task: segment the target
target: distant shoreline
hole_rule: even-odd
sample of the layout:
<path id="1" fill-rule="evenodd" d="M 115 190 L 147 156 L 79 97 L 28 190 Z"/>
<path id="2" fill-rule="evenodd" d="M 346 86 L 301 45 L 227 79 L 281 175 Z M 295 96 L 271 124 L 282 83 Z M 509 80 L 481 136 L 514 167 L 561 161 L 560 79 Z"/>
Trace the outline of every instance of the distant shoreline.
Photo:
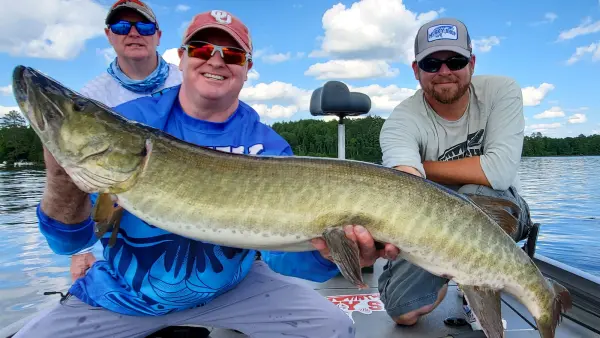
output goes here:
<path id="1" fill-rule="evenodd" d="M 45 164 L 42 162 L 24 162 L 26 163 L 21 163 L 16 166 L 12 166 L 7 164 L 0 163 L 0 170 L 11 170 L 23 168 L 29 168 L 27 169 L 36 168 L 45 169 Z M 522 158 L 567 158 L 571 157 L 575 158 L 586 157 L 600 157 L 600 153 L 599 155 L 537 155 L 527 156 L 523 155 Z M 323 157 L 326 158 L 328 157 Z"/>

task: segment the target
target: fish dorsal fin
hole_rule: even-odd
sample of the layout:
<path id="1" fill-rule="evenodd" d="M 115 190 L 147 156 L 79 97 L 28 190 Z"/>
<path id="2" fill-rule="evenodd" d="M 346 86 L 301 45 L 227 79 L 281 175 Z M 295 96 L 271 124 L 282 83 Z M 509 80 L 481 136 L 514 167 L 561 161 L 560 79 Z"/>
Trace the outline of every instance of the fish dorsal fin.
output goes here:
<path id="1" fill-rule="evenodd" d="M 514 203 L 506 199 L 474 194 L 464 194 L 478 206 L 489 216 L 509 235 L 515 239 L 518 228 L 518 218 L 522 210 Z"/>

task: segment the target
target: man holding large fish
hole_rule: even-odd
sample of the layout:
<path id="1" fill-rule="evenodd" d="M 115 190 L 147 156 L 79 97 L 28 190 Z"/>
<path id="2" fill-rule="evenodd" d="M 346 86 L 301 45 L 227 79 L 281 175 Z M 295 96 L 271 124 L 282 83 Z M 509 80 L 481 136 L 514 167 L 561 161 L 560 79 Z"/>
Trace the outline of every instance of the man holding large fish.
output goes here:
<path id="1" fill-rule="evenodd" d="M 317 251 L 291 252 L 262 251 L 262 260 L 255 260 L 255 251 L 201 242 L 162 230 L 121 209 L 108 211 L 108 215 L 116 214 L 118 226 L 111 232 L 96 225 L 96 231 L 107 233 L 102 239 L 105 260 L 97 261 L 82 278 L 76 280 L 61 304 L 28 323 L 15 337 L 140 337 L 173 325 L 200 325 L 232 328 L 254 337 L 280 337 L 284 335 L 330 338 L 354 338 L 353 322 L 342 311 L 314 290 L 286 276 L 298 277 L 315 281 L 325 281 L 339 273 L 337 266 Z M 270 128 L 260 122 L 256 110 L 237 99 L 252 64 L 252 43 L 247 27 L 230 13 L 216 10 L 196 15 L 184 33 L 183 46 L 179 51 L 183 81 L 181 85 L 164 90 L 154 98 L 143 98 L 117 106 L 115 110 L 127 118 L 161 129 L 180 139 L 227 152 L 260 155 L 291 156 L 292 152 L 287 142 Z M 42 201 L 37 210 L 41 230 L 53 250 L 59 254 L 72 254 L 96 242 L 94 219 L 100 221 L 106 195 L 89 194 L 81 190 L 46 150 L 47 184 Z M 241 176 L 239 180 L 242 185 L 245 177 Z M 162 207 L 169 208 L 168 201 Z"/>
<path id="2" fill-rule="evenodd" d="M 562 312 L 571 308 L 570 294 L 563 286 L 544 277 L 527 254 L 517 246 L 511 236 L 519 232 L 519 206 L 509 200 L 481 195 L 463 194 L 416 175 L 378 165 L 346 160 L 292 156 L 288 143 L 259 121 L 256 111 L 237 99 L 251 63 L 252 46 L 246 26 L 227 12 L 213 11 L 195 16 L 186 32 L 180 54 L 183 83 L 152 98 L 140 98 L 111 109 L 72 91 L 36 70 L 18 65 L 13 72 L 13 88 L 17 102 L 47 151 L 49 181 L 39 210 L 40 228 L 54 252 L 65 254 L 76 252 L 101 237 L 106 261 L 95 263 L 85 277 L 77 280 L 61 304 L 30 322 L 17 337 L 142 336 L 168 325 L 204 325 L 233 328 L 255 337 L 305 336 L 310 337 L 354 337 L 354 329 L 348 317 L 320 295 L 287 275 L 323 282 L 340 272 L 355 286 L 364 287 L 360 266 L 382 254 L 394 259 L 399 247 L 401 258 L 437 276 L 455 280 L 461 287 L 488 338 L 503 337 L 499 292 L 509 292 L 531 312 L 542 338 L 553 338 Z M 453 91 L 452 76 L 443 76 L 422 84 L 440 88 L 442 97 Z M 437 27 L 428 32 L 426 40 L 456 35 L 453 27 Z M 449 58 L 444 65 L 459 70 L 463 61 Z M 430 60 L 423 67 L 433 72 L 440 60 Z M 387 243 L 381 251 L 373 250 L 372 240 Z M 59 212 L 71 212 L 68 221 L 57 221 Z M 263 261 L 254 261 L 254 250 L 261 250 Z M 366 231 L 354 231 L 347 225 L 361 225 Z M 511 105 L 510 95 L 500 103 Z M 367 256 L 363 246 L 372 248 Z M 316 243 L 322 237 L 327 245 Z"/>

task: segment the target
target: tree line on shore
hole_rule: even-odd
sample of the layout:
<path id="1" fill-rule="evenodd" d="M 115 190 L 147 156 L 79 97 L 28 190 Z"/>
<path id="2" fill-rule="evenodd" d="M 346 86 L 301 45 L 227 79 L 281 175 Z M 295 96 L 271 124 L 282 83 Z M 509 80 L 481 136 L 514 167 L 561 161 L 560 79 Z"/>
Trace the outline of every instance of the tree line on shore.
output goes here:
<path id="1" fill-rule="evenodd" d="M 327 121 L 310 119 L 290 122 L 278 122 L 272 125 L 273 129 L 281 135 L 291 146 L 295 155 L 304 156 L 329 157 L 337 157 L 337 121 Z M 16 111 L 12 111 L 0 118 L 0 163 L 31 162 L 39 164 L 43 164 L 43 151 L 41 143 L 34 131 L 29 127 L 21 114 Z M 538 132 L 525 137 L 522 155 L 526 157 L 549 156 L 581 156 L 600 155 L 600 135 L 580 135 L 576 137 L 556 138 L 547 137 Z M 363 119 L 345 119 L 346 143 L 345 152 L 346 158 L 380 164 L 382 155 L 379 143 L 379 135 L 384 119 L 376 116 L 368 116 Z"/>

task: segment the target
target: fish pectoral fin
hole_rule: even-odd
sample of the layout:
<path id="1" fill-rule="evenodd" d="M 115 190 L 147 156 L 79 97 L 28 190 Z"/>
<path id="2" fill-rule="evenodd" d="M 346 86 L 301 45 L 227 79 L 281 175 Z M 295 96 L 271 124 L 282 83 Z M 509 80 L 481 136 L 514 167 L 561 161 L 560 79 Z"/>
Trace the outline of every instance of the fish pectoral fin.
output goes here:
<path id="1" fill-rule="evenodd" d="M 97 238 L 103 237 L 106 232 L 114 228 L 116 222 L 120 222 L 120 217 L 121 219 L 123 209 L 119 206 L 115 206 L 115 202 L 113 196 L 107 193 L 100 193 L 92 210 L 92 219 L 95 223 L 94 227 L 94 231 Z"/>
<path id="2" fill-rule="evenodd" d="M 460 286 L 473 313 L 479 321 L 484 332 L 488 338 L 503 338 L 504 334 L 501 312 L 501 308 L 500 291 L 494 290 L 487 288 L 481 288 L 476 286 L 460 285 Z"/>
<path id="3" fill-rule="evenodd" d="M 331 257 L 340 270 L 340 271 L 345 278 L 360 289 L 369 287 L 363 282 L 360 261 L 360 255 L 358 246 L 356 242 L 346 237 L 345 231 L 340 227 L 333 227 L 326 229 L 323 233 L 323 237 L 329 249 Z"/>
<path id="4" fill-rule="evenodd" d="M 521 210 L 519 206 L 512 202 L 506 199 L 480 195 L 470 194 L 464 194 L 488 215 L 509 235 L 514 238 L 518 229 L 518 221 Z"/>
<path id="5" fill-rule="evenodd" d="M 124 209 L 122 207 L 118 206 L 113 214 L 113 217 L 111 218 L 111 222 L 113 226 L 111 237 L 108 244 L 109 248 L 113 248 L 116 243 L 117 238 L 120 227 L 120 223 Z"/>

